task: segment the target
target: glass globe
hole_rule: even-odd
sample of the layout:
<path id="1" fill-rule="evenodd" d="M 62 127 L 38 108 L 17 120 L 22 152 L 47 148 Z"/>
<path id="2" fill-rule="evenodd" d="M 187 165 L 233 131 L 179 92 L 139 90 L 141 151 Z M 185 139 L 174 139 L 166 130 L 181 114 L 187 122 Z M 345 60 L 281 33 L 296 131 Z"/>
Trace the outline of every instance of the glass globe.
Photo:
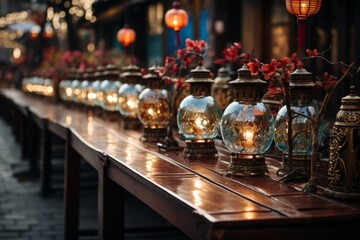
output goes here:
<path id="1" fill-rule="evenodd" d="M 127 83 L 122 85 L 119 89 L 118 94 L 118 101 L 120 114 L 125 117 L 137 117 L 137 111 L 139 103 L 139 101 L 138 97 L 140 93 L 136 87 L 132 84 Z"/>
<path id="2" fill-rule="evenodd" d="M 271 145 L 274 137 L 274 121 L 270 111 L 265 104 L 261 102 L 262 92 L 266 86 L 266 82 L 252 75 L 250 70 L 245 63 L 238 71 L 238 78 L 229 83 L 234 89 L 234 100 L 224 111 L 221 121 L 221 134 L 224 143 L 231 153 L 230 163 L 228 169 L 227 174 L 234 175 L 265 175 L 268 171 L 264 155 Z"/>
<path id="3" fill-rule="evenodd" d="M 216 101 L 212 96 L 196 97 L 198 96 L 189 95 L 181 102 L 178 110 L 177 121 L 178 126 L 181 133 L 186 139 L 193 140 L 197 140 L 214 139 L 218 135 L 220 127 L 220 123 L 222 112 L 220 105 Z"/>
<path id="4" fill-rule="evenodd" d="M 269 149 L 274 137 L 274 120 L 268 108 L 264 104 L 260 102 L 252 104 L 248 104 L 236 102 L 232 102 L 224 111 L 221 122 L 221 132 L 224 143 L 231 153 L 242 154 L 252 154 L 250 155 L 264 154 Z"/>
<path id="5" fill-rule="evenodd" d="M 185 81 L 190 84 L 190 95 L 189 95 L 183 99 L 179 106 L 177 114 L 177 122 L 180 133 L 186 138 L 184 153 L 184 157 L 188 159 L 216 159 L 218 156 L 214 141 L 215 138 L 219 133 L 222 110 L 219 104 L 211 95 L 211 85 L 214 81 L 210 77 L 210 71 L 204 68 L 201 64 L 195 69 L 191 71 L 192 76 L 193 77 Z"/>
<path id="6" fill-rule="evenodd" d="M 312 151 L 312 145 L 311 122 L 308 117 L 315 117 L 317 114 L 317 109 L 312 106 L 298 106 L 292 105 L 291 108 L 293 112 L 292 128 L 293 134 L 293 145 L 292 143 L 293 151 L 293 155 L 310 155 Z M 287 139 L 288 123 L 288 118 L 287 109 L 284 105 L 279 111 L 277 116 L 275 120 L 275 141 L 276 147 L 284 153 L 288 155 L 288 143 Z M 301 115 L 295 113 L 297 113 L 303 114 Z"/>
<path id="7" fill-rule="evenodd" d="M 149 68 L 149 73 L 143 77 L 147 82 L 147 87 L 140 93 L 139 98 L 138 118 L 143 125 L 144 126 L 143 131 L 144 131 L 143 135 L 142 140 L 147 141 L 158 141 L 164 139 L 167 135 L 167 128 L 170 123 L 170 114 L 171 116 L 169 98 L 167 90 L 162 89 L 162 80 L 157 71 L 160 70 L 160 66 L 154 66 Z"/>

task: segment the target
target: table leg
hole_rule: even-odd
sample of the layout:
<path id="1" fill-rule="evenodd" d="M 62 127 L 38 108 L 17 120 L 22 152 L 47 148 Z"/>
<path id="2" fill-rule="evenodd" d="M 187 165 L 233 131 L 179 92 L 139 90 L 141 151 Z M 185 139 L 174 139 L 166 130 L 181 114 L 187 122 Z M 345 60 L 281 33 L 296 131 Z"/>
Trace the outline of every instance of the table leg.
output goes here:
<path id="1" fill-rule="evenodd" d="M 105 240 L 119 239 L 120 240 L 124 239 L 125 236 L 124 231 L 124 206 L 125 202 L 124 197 L 125 197 L 123 189 L 107 177 L 107 166 L 108 160 L 105 155 L 104 158 L 100 159 L 102 167 L 99 171 L 98 176 L 99 176 L 98 181 L 98 239 Z"/>
<path id="2" fill-rule="evenodd" d="M 28 138 L 29 154 L 29 167 L 30 175 L 33 179 L 38 177 L 38 160 L 39 140 L 39 130 L 34 121 L 32 118 L 32 114 L 29 110 L 28 114 L 29 118 L 28 124 L 29 134 Z"/>
<path id="3" fill-rule="evenodd" d="M 44 197 L 49 194 L 49 193 L 51 189 L 51 135 L 48 129 L 48 120 L 44 118 L 43 122 L 42 137 L 42 143 L 41 152 L 42 150 L 41 159 L 41 175 L 40 179 L 41 183 L 41 195 Z"/>
<path id="4" fill-rule="evenodd" d="M 65 210 L 64 208 L 65 215 L 64 222 L 64 240 L 73 240 L 78 239 L 79 231 L 79 195 L 80 187 L 79 189 L 80 173 L 80 156 L 71 145 L 71 131 L 72 130 L 68 129 L 66 141 L 65 152 L 65 176 L 64 199 Z"/>

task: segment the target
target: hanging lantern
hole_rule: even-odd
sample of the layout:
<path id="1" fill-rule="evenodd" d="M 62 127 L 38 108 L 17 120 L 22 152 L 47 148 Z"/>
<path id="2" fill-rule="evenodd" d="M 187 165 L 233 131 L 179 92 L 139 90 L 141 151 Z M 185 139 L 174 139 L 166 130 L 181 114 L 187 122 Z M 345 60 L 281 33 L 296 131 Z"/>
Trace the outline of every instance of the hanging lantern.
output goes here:
<path id="1" fill-rule="evenodd" d="M 179 30 L 186 26 L 188 23 L 188 15 L 186 11 L 182 9 L 180 9 L 180 3 L 176 1 L 174 2 L 173 3 L 173 8 L 167 11 L 165 15 L 165 22 L 167 26 L 167 27 L 172 28 L 175 32 L 176 36 L 176 40 L 177 46 L 180 46 L 180 41 Z"/>
<path id="2" fill-rule="evenodd" d="M 306 24 L 305 26 L 306 19 L 310 16 L 315 14 L 319 11 L 321 6 L 322 0 L 286 0 L 286 7 L 288 11 L 292 14 L 297 16 L 298 26 L 298 50 L 300 50 L 304 48 L 305 44 Z"/>
<path id="3" fill-rule="evenodd" d="M 47 22 L 44 27 L 44 31 L 43 34 L 44 38 L 50 39 L 51 38 L 54 36 L 54 31 L 51 25 L 51 23 Z"/>
<path id="4" fill-rule="evenodd" d="M 360 199 L 360 184 L 359 180 L 360 170 L 360 109 L 360 97 L 355 94 L 355 88 L 353 84 L 351 87 L 350 94 L 342 99 L 342 103 L 339 111 L 336 116 L 336 120 L 334 124 L 331 136 L 330 149 L 328 176 L 328 189 L 325 191 L 328 195 L 339 198 L 352 199 Z"/>
<path id="5" fill-rule="evenodd" d="M 30 36 L 32 39 L 36 39 L 38 37 L 41 30 L 41 27 L 39 25 L 35 25 L 31 28 L 30 32 Z"/>
<path id="6" fill-rule="evenodd" d="M 135 31 L 126 24 L 125 25 L 125 26 L 118 31 L 117 35 L 117 39 L 124 47 L 128 47 L 130 45 L 134 42 L 136 38 L 136 34 Z"/>

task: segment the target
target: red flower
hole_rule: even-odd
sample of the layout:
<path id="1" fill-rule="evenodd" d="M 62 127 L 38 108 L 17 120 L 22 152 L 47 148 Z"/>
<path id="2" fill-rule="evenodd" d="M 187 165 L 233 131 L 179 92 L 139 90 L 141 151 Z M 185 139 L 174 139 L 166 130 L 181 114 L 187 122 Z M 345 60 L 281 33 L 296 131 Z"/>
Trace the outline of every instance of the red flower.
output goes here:
<path id="1" fill-rule="evenodd" d="M 316 82 L 316 86 L 322 88 L 327 92 L 331 91 L 334 86 L 335 86 L 336 82 L 336 78 L 328 74 L 328 72 L 325 72 L 322 81 L 318 81 Z"/>
<path id="2" fill-rule="evenodd" d="M 276 73 L 277 69 L 277 61 L 274 59 L 273 58 L 270 64 L 265 64 L 261 66 L 261 70 L 262 70 L 264 74 L 264 78 L 267 80 L 271 79 Z"/>
<path id="3" fill-rule="evenodd" d="M 268 88 L 268 90 L 269 96 L 273 98 L 274 97 L 280 94 L 282 95 L 284 91 L 282 88 L 278 87 L 272 82 L 270 82 Z"/>
<path id="4" fill-rule="evenodd" d="M 228 62 L 231 63 L 236 63 L 240 60 L 241 56 L 241 55 L 240 51 L 242 47 L 240 42 L 235 42 L 230 46 L 226 48 L 222 51 L 223 57 L 223 58 L 218 59 L 217 58 L 216 63 L 220 64 L 224 64 Z"/>
<path id="5" fill-rule="evenodd" d="M 251 72 L 251 75 L 258 75 L 259 70 L 260 66 L 260 63 L 258 59 L 255 59 L 255 60 L 248 63 L 247 65 L 249 68 Z"/>
<path id="6" fill-rule="evenodd" d="M 312 50 L 308 49 L 306 49 L 306 53 L 307 53 L 309 57 L 316 57 L 318 54 L 318 50 L 316 49 Z"/>

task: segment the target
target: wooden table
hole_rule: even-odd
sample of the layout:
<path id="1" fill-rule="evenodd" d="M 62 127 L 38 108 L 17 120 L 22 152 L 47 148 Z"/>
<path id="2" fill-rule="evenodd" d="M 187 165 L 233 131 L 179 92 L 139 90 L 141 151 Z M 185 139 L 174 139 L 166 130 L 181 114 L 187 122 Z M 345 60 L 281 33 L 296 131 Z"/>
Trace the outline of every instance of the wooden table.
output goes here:
<path id="1" fill-rule="evenodd" d="M 140 141 L 141 131 L 123 130 L 118 122 L 107 121 L 75 109 L 67 108 L 60 104 L 50 103 L 33 96 L 26 95 L 18 90 L 2 89 L 0 94 L 20 106 L 26 105 L 33 116 L 43 120 L 41 129 L 43 136 L 48 130 L 66 140 L 65 174 L 65 239 L 77 239 L 79 231 L 79 163 L 81 157 L 98 171 L 98 239 L 122 239 L 124 235 L 124 191 L 130 192 L 190 237 L 196 239 L 310 239 L 340 236 L 358 235 L 358 228 L 360 221 L 360 201 L 342 201 L 329 198 L 323 194 L 325 186 L 318 186 L 318 194 L 308 194 L 301 191 L 304 184 L 294 184 L 279 182 L 275 173 L 279 165 L 278 160 L 266 159 L 270 172 L 268 176 L 252 177 L 237 177 L 229 178 L 222 175 L 228 166 L 229 154 L 220 141 L 217 144 L 220 157 L 217 161 L 186 161 L 181 156 L 181 151 L 173 152 L 159 152 L 155 143 L 145 143 Z M 44 143 L 42 148 L 49 148 Z"/>

